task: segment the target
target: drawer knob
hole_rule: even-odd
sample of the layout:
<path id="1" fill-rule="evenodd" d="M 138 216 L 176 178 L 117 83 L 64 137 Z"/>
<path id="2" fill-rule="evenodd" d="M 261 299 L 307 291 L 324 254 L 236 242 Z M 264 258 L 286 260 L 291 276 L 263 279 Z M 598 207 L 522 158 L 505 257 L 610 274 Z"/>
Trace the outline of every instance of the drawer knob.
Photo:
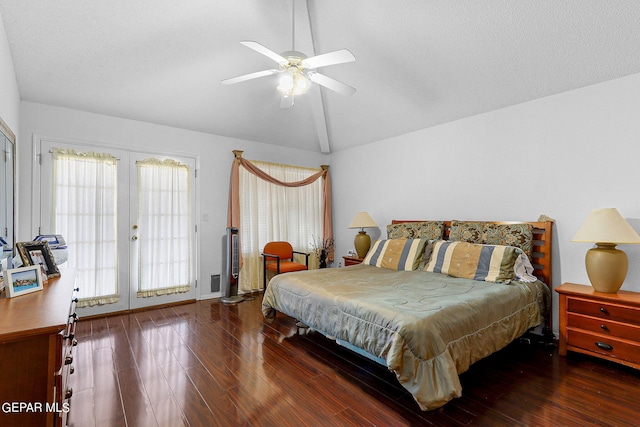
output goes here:
<path id="1" fill-rule="evenodd" d="M 601 323 L 600 328 L 603 330 L 608 331 L 608 329 L 606 325 L 602 324 Z"/>
<path id="2" fill-rule="evenodd" d="M 74 374 L 75 370 L 75 369 L 72 365 L 69 370 L 69 374 Z"/>
<path id="3" fill-rule="evenodd" d="M 600 309 L 600 313 L 601 312 L 604 314 L 608 314 L 608 312 L 606 308 L 605 307 L 601 307 Z"/>
<path id="4" fill-rule="evenodd" d="M 70 365 L 73 361 L 73 357 L 71 356 L 66 356 L 64 362 L 65 365 Z"/>
<path id="5" fill-rule="evenodd" d="M 66 390 L 65 395 L 65 399 L 70 399 L 72 397 L 73 393 L 73 391 L 71 387 L 70 387 Z"/>
<path id="6" fill-rule="evenodd" d="M 595 342 L 595 344 L 598 348 L 609 351 L 613 350 L 613 347 L 609 344 L 601 342 Z"/>

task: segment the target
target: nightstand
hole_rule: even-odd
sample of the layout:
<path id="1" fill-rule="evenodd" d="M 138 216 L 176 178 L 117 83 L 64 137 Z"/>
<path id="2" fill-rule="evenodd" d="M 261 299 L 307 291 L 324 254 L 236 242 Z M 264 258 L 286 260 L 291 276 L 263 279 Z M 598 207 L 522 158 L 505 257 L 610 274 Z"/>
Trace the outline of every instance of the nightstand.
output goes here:
<path id="1" fill-rule="evenodd" d="M 344 265 L 345 267 L 347 266 L 360 264 L 363 260 L 365 258 L 360 258 L 356 256 L 343 256 L 344 261 Z"/>
<path id="2" fill-rule="evenodd" d="M 618 293 L 607 293 L 597 292 L 590 286 L 566 283 L 559 286 L 554 290 L 559 293 L 559 354 L 564 357 L 568 351 L 574 351 L 640 369 L 640 293 L 625 291 L 618 291 Z"/>

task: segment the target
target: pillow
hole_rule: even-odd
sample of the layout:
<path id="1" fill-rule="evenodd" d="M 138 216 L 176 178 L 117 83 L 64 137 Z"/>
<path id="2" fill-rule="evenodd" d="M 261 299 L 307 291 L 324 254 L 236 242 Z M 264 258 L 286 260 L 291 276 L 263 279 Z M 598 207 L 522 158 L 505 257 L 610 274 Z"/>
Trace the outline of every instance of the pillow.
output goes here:
<path id="1" fill-rule="evenodd" d="M 534 275 L 534 268 L 531 263 L 528 257 L 522 252 L 517 258 L 514 267 L 514 279 L 525 282 L 534 282 L 539 279 Z"/>
<path id="2" fill-rule="evenodd" d="M 530 257 L 532 253 L 533 241 L 533 226 L 530 224 L 486 224 L 485 228 L 486 240 L 482 243 L 493 245 L 502 245 L 511 246 L 519 248 L 525 253 L 527 257 Z"/>
<path id="3" fill-rule="evenodd" d="M 497 224 L 482 222 L 466 222 L 454 220 L 451 223 L 449 240 L 481 244 L 512 246 L 519 248 L 529 257 L 531 256 L 533 243 L 533 228 L 531 224 Z"/>
<path id="4" fill-rule="evenodd" d="M 514 278 L 514 265 L 518 256 L 522 251 L 516 247 L 497 245 L 482 245 L 465 242 L 453 241 L 437 241 L 434 245 L 430 261 L 425 268 L 426 271 L 445 274 L 455 277 L 491 282 L 506 283 Z"/>
<path id="5" fill-rule="evenodd" d="M 380 240 L 376 241 L 365 257 L 362 263 L 369 265 L 397 270 L 414 270 L 418 268 L 423 257 L 424 250 L 428 240 L 426 239 L 412 239 L 401 238 L 397 239 Z"/>
<path id="6" fill-rule="evenodd" d="M 452 219 L 450 229 L 449 240 L 454 241 L 458 241 L 481 244 L 485 240 L 484 231 L 484 223 L 480 222 L 465 222 L 454 220 Z"/>
<path id="7" fill-rule="evenodd" d="M 439 240 L 443 238 L 444 232 L 444 221 L 425 221 L 423 222 L 409 222 L 387 225 L 387 239 L 406 238 L 412 239 L 417 238 L 424 238 L 434 240 Z"/>

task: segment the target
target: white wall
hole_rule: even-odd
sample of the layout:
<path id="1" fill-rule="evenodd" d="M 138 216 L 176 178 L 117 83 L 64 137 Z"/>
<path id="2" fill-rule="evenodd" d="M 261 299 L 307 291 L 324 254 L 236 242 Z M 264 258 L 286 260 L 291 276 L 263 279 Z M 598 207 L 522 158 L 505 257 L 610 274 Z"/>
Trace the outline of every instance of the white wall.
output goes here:
<path id="1" fill-rule="evenodd" d="M 332 154 L 331 161 L 334 201 L 334 230 L 338 257 L 352 248 L 355 231 L 346 228 L 357 211 L 368 211 L 381 228 L 369 232 L 373 238 L 386 235 L 385 227 L 393 219 L 536 220 L 542 213 L 555 219 L 553 255 L 553 287 L 565 282 L 589 283 L 584 266 L 584 256 L 591 244 L 570 242 L 573 236 L 591 209 L 602 207 L 615 207 L 640 232 L 640 73 L 628 77 L 545 98 Z M 640 245 L 620 245 L 629 257 L 630 268 L 623 289 L 640 291 Z M 557 296 L 554 295 L 554 329 L 557 330 Z"/>
<path id="2" fill-rule="evenodd" d="M 17 137 L 19 124 L 19 110 L 20 98 L 12 59 L 9 48 L 2 16 L 0 14 L 0 116 Z"/>
<path id="3" fill-rule="evenodd" d="M 19 183 L 22 189 L 31 189 L 34 183 L 32 177 L 34 162 L 32 137 L 34 133 L 40 136 L 53 137 L 126 146 L 133 150 L 146 150 L 197 155 L 199 159 L 198 184 L 199 216 L 200 285 L 209 287 L 210 275 L 221 273 L 221 240 L 226 231 L 229 178 L 234 149 L 244 150 L 244 158 L 314 167 L 327 163 L 327 156 L 318 153 L 223 137 L 146 123 L 28 102 L 22 102 L 20 112 L 20 140 L 18 146 L 18 157 L 20 165 Z M 35 235 L 38 225 L 29 220 L 32 210 L 31 191 L 20 191 L 18 202 L 24 213 L 19 220 L 18 241 L 29 239 Z M 201 221 L 206 214 L 209 221 Z"/>

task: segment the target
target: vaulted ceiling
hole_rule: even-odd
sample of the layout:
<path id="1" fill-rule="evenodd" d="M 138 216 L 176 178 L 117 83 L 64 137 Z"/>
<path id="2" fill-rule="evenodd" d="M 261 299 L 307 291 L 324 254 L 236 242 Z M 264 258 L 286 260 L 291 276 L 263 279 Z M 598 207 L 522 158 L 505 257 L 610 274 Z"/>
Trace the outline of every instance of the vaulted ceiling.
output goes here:
<path id="1" fill-rule="evenodd" d="M 295 0 L 295 19 L 292 19 L 292 0 L 108 0 L 87 2 L 80 0 L 0 0 L 0 12 L 5 26 L 22 100 L 54 105 L 214 134 L 328 153 L 387 138 L 520 103 L 640 72 L 640 2 L 636 0 Z M 294 49 L 311 56 L 346 48 L 357 58 L 355 62 L 325 67 L 317 71 L 358 89 L 353 96 L 344 96 L 316 86 L 307 94 L 296 98 L 295 107 L 282 110 L 275 75 L 226 86 L 220 83 L 223 79 L 275 67 L 275 62 L 240 44 L 241 40 L 254 40 L 278 53 Z"/>

